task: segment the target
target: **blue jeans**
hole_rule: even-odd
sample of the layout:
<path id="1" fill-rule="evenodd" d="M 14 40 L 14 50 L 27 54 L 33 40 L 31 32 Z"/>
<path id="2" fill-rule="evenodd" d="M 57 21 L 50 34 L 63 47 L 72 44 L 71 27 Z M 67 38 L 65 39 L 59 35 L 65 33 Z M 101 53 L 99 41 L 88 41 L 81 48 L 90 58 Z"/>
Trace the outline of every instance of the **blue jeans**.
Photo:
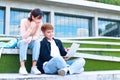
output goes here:
<path id="1" fill-rule="evenodd" d="M 20 48 L 19 53 L 20 57 L 19 55 L 20 61 L 23 61 L 27 59 L 27 52 L 28 48 L 32 49 L 32 60 L 36 60 L 37 61 L 39 56 L 40 50 L 40 41 L 38 40 L 33 40 L 28 44 L 26 44 L 24 40 L 20 40 L 18 43 L 18 48 Z"/>
<path id="2" fill-rule="evenodd" d="M 56 74 L 59 69 L 65 68 L 69 67 L 70 71 L 69 69 L 71 75 L 72 74 L 73 74 L 77 72 L 84 67 L 85 63 L 85 60 L 82 58 L 80 58 L 72 60 L 65 61 L 62 57 L 55 57 L 53 58 L 45 64 L 43 65 L 43 69 L 45 73 L 52 74 Z"/>

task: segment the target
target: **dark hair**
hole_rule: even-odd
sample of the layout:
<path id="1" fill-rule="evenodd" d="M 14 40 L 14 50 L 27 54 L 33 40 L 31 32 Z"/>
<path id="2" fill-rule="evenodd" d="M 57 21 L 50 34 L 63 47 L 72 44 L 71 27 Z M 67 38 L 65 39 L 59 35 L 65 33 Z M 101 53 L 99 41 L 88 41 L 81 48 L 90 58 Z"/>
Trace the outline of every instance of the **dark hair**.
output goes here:
<path id="1" fill-rule="evenodd" d="M 31 10 L 30 14 L 30 18 L 29 16 L 28 19 L 31 23 L 32 19 L 32 15 L 34 17 L 38 17 L 38 19 L 41 19 L 43 15 L 43 13 L 40 9 L 36 8 L 36 9 Z"/>
<path id="2" fill-rule="evenodd" d="M 46 23 L 42 25 L 41 30 L 43 32 L 45 32 L 47 30 L 54 30 L 54 26 L 53 28 L 52 24 L 48 23 Z"/>

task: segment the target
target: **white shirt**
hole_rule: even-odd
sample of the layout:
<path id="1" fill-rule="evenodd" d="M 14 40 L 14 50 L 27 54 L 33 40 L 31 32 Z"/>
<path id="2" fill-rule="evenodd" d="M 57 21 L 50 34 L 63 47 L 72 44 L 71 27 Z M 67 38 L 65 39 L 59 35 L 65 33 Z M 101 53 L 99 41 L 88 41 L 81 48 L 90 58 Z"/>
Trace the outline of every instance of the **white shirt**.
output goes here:
<path id="1" fill-rule="evenodd" d="M 51 46 L 51 52 L 50 53 L 52 57 L 60 57 L 60 53 L 59 49 L 54 40 L 49 41 L 51 40 L 47 40 L 50 42 Z M 43 66 L 48 63 L 47 62 L 47 61 L 43 63 Z"/>
<path id="2" fill-rule="evenodd" d="M 54 57 L 59 57 L 60 56 L 60 52 L 59 49 L 54 40 L 49 41 L 51 44 L 51 56 Z"/>

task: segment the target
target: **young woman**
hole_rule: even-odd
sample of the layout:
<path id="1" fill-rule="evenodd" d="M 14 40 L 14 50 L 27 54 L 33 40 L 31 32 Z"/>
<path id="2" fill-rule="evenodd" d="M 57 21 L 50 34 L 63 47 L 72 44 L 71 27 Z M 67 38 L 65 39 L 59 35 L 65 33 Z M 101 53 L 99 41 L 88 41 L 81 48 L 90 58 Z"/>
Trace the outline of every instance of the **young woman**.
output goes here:
<path id="1" fill-rule="evenodd" d="M 29 17 L 26 19 L 22 19 L 21 21 L 20 30 L 20 34 L 22 38 L 18 43 L 18 47 L 20 48 L 19 54 L 20 62 L 20 66 L 19 73 L 22 74 L 28 74 L 28 73 L 25 67 L 25 62 L 27 58 L 27 49 L 30 48 L 32 49 L 32 62 L 31 73 L 36 74 L 41 74 L 41 72 L 37 69 L 36 64 L 38 59 L 40 47 L 40 40 L 39 42 L 40 34 L 40 30 L 42 23 L 43 12 L 39 9 L 33 9 L 32 11 L 31 9 L 30 17 Z"/>
<path id="2" fill-rule="evenodd" d="M 58 73 L 59 75 L 63 75 L 64 77 L 67 73 L 69 74 L 80 73 L 84 71 L 85 60 L 83 58 L 79 58 L 72 60 L 66 60 L 69 58 L 65 58 L 63 57 L 67 54 L 67 50 L 65 50 L 63 46 L 61 41 L 58 39 L 53 38 L 53 30 L 54 30 L 52 25 L 49 23 L 44 24 L 41 28 L 41 29 L 44 35 L 45 36 L 41 42 L 41 46 L 40 53 L 37 65 L 38 69 L 43 72 L 49 74 L 54 74 Z"/>

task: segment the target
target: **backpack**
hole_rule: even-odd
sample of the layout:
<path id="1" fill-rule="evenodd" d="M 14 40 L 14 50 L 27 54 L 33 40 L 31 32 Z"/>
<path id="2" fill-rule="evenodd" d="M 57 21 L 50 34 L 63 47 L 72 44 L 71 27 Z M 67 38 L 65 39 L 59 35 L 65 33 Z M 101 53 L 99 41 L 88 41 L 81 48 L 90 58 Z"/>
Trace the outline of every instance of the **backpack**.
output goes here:
<path id="1" fill-rule="evenodd" d="M 8 42 L 2 42 L 4 41 L 0 42 L 0 47 L 3 48 L 3 47 L 6 48 L 15 48 L 17 45 L 17 39 L 15 38 L 10 39 Z"/>

